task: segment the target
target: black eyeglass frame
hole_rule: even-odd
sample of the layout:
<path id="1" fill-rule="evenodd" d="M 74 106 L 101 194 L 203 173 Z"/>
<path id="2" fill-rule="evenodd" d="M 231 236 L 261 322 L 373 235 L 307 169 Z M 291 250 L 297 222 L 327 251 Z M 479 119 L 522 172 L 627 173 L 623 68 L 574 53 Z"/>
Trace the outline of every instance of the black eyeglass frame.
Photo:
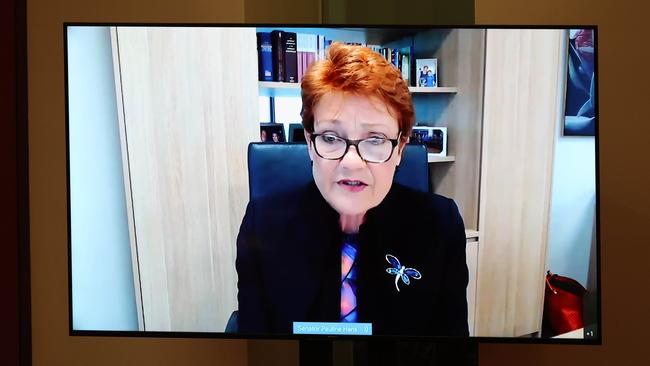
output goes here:
<path id="1" fill-rule="evenodd" d="M 358 155 L 364 162 L 369 163 L 379 164 L 384 163 L 389 160 L 392 156 L 395 149 L 401 137 L 401 132 L 396 139 L 392 139 L 381 137 L 372 137 L 364 139 L 355 140 L 351 140 L 338 136 L 330 134 L 324 133 L 326 134 L 310 133 L 310 140 L 314 147 L 316 154 L 321 158 L 328 160 L 342 160 L 344 156 L 348 153 L 350 146 L 355 146 L 355 149 Z M 385 160 L 381 161 L 371 161 L 364 159 L 360 152 L 358 144 L 362 142 L 370 139 L 381 139 L 385 140 L 390 141 L 392 145 L 390 155 Z M 328 158 L 324 157 L 319 153 L 315 143 L 316 138 L 324 135 L 329 135 L 337 138 L 342 140 L 346 142 L 346 146 L 345 150 L 341 156 L 337 158 Z"/>

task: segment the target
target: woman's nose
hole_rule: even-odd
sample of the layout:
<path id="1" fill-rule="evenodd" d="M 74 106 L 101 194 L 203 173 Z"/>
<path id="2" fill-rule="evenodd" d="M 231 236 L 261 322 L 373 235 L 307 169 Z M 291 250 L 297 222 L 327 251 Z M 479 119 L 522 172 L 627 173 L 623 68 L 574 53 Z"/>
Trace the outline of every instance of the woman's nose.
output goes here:
<path id="1" fill-rule="evenodd" d="M 364 166 L 366 163 L 361 157 L 356 146 L 351 145 L 348 150 L 342 158 L 340 163 L 345 166 L 351 168 Z"/>

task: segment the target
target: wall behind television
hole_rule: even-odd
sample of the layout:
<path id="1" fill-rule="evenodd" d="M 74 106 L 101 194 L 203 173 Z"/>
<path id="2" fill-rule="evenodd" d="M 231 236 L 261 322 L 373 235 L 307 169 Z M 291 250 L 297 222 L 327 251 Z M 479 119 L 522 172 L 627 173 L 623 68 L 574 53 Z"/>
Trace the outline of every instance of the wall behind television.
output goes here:
<path id="1" fill-rule="evenodd" d="M 603 345 L 599 347 L 504 345 L 481 345 L 480 350 L 481 365 L 606 365 L 625 360 L 632 364 L 650 364 L 650 355 L 647 351 L 647 337 L 643 334 L 650 326 L 650 318 L 645 314 L 650 305 L 648 277 L 645 271 L 650 253 L 646 228 L 650 222 L 650 213 L 647 208 L 650 204 L 650 161 L 646 142 L 650 129 L 642 107 L 647 101 L 646 87 L 650 81 L 647 72 L 648 49 L 636 45 L 639 35 L 647 33 L 648 12 L 647 4 L 640 0 L 608 1 L 561 1 L 557 0 L 528 2 L 512 0 L 475 0 L 476 23 L 489 24 L 515 23 L 520 24 L 595 24 L 599 26 L 598 52 L 600 133 L 599 150 L 600 154 L 601 268 Z"/>
<path id="2" fill-rule="evenodd" d="M 243 365 L 247 363 L 246 342 L 235 340 L 182 340 L 153 338 L 93 337 L 68 337 L 68 310 L 67 249 L 65 147 L 63 29 L 63 21 L 130 22 L 242 22 L 244 18 L 244 1 L 227 2 L 201 1 L 180 2 L 166 1 L 145 1 L 138 3 L 126 1 L 96 1 L 91 3 L 73 0 L 31 1 L 27 2 L 30 175 L 31 274 L 32 332 L 32 360 L 34 365 L 117 364 L 175 364 L 212 365 L 216 364 Z M 99 73 L 93 72 L 93 77 L 100 77 Z"/>
<path id="3" fill-rule="evenodd" d="M 75 0 L 28 0 L 27 5 L 28 49 L 31 242 L 33 364 L 160 364 L 225 364 L 232 365 L 259 364 L 263 360 L 274 360 L 276 364 L 296 364 L 296 342 L 276 342 L 221 340 L 179 340 L 144 338 L 68 337 L 66 223 L 64 118 L 63 33 L 62 22 L 67 21 L 122 22 L 191 22 L 293 21 L 316 24 L 320 13 L 318 1 L 289 1 L 298 5 L 292 7 L 281 1 L 235 0 L 228 3 L 202 0 L 176 1 L 157 1 L 101 0 L 90 2 Z M 650 306 L 646 273 L 642 272 L 650 255 L 646 228 L 650 218 L 650 200 L 646 135 L 650 134 L 644 107 L 649 83 L 646 62 L 647 47 L 642 46 L 646 11 L 641 11 L 642 1 L 539 1 L 535 3 L 512 0 L 475 0 L 475 19 L 478 24 L 552 24 L 585 23 L 599 25 L 600 147 L 603 313 L 604 346 L 598 347 L 487 344 L 480 347 L 480 365 L 545 365 L 578 364 L 606 365 L 625 358 L 648 363 L 650 357 L 644 350 L 645 330 L 650 328 L 649 319 L 645 312 Z M 346 20 L 354 23 L 353 12 L 346 12 Z M 431 22 L 437 20 L 434 7 Z M 286 15 L 287 7 L 297 10 Z M 260 9 L 267 9 L 266 18 Z M 418 6 L 411 6 L 415 14 Z"/>

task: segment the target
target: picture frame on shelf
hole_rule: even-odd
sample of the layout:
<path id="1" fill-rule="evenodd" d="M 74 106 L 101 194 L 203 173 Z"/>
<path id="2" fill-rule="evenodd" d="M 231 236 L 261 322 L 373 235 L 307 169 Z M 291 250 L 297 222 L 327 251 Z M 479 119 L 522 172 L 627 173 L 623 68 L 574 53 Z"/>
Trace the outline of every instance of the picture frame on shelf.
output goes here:
<path id="1" fill-rule="evenodd" d="M 289 126 L 289 133 L 288 131 L 289 138 L 288 142 L 301 143 L 306 143 L 306 140 L 304 134 L 304 129 L 302 124 L 300 123 L 291 123 Z"/>
<path id="2" fill-rule="evenodd" d="M 262 142 L 271 143 L 286 142 L 284 130 L 284 125 L 279 123 L 260 123 L 260 141 Z"/>
<path id="3" fill-rule="evenodd" d="M 418 87 L 438 87 L 438 83 L 437 66 L 438 62 L 437 58 L 432 58 L 428 59 L 416 59 L 416 79 Z"/>
<path id="4" fill-rule="evenodd" d="M 447 127 L 429 127 L 417 126 L 413 128 L 412 134 L 409 140 L 409 144 L 420 144 L 425 145 L 429 154 L 436 156 L 447 157 Z"/>

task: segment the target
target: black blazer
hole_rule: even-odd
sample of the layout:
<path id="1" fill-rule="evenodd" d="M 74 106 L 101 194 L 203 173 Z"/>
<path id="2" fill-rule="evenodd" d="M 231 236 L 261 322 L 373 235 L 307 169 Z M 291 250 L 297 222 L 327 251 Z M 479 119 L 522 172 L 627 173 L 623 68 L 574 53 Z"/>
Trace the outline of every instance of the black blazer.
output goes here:
<path id="1" fill-rule="evenodd" d="M 404 335 L 468 336 L 466 289 L 469 280 L 465 252 L 466 242 L 463 221 L 453 200 L 437 195 L 421 193 L 395 183 L 380 205 L 368 211 L 366 222 L 360 227 L 357 260 L 357 295 L 358 321 L 373 323 L 373 334 Z M 325 201 L 313 182 L 300 191 L 263 198 L 249 203 L 238 237 L 236 266 L 238 274 L 239 332 L 263 334 L 292 334 L 292 321 L 311 321 L 338 322 L 340 315 L 341 256 L 342 236 L 338 221 L 340 215 Z M 397 257 L 402 265 L 420 270 L 422 279 L 412 279 L 409 286 L 400 281 L 400 293 L 395 289 L 395 277 L 385 270 L 391 266 L 386 259 L 387 253 Z"/>

